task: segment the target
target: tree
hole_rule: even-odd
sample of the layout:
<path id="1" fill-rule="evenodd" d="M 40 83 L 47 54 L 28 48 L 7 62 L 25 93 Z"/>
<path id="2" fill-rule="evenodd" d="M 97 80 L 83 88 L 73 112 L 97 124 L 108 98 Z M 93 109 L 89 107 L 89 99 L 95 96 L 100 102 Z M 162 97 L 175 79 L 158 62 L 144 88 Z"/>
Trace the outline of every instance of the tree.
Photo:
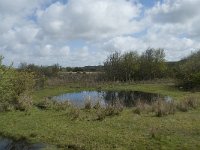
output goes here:
<path id="1" fill-rule="evenodd" d="M 118 52 L 113 53 L 109 56 L 108 57 L 104 63 L 104 69 L 107 79 L 114 81 L 118 80 L 120 81 L 141 80 L 149 80 L 157 78 L 161 78 L 164 77 L 165 73 L 167 67 L 166 66 L 164 56 L 165 58 L 164 50 L 160 49 L 147 49 L 140 57 L 137 52 L 128 52 L 122 55 Z"/>
<path id="2" fill-rule="evenodd" d="M 179 86 L 183 86 L 186 89 L 196 88 L 200 88 L 200 50 L 198 51 L 193 53 L 189 56 L 181 60 L 178 68 L 177 75 L 176 75 Z"/>
<path id="3" fill-rule="evenodd" d="M 104 63 L 104 69 L 106 76 L 107 79 L 112 80 L 114 81 L 119 80 L 121 79 L 120 74 L 121 74 L 120 69 L 121 71 L 121 56 L 119 52 L 116 52 L 114 53 L 109 56 L 108 57 Z"/>
<path id="4" fill-rule="evenodd" d="M 142 80 L 149 80 L 157 78 L 161 78 L 163 77 L 165 72 L 167 68 L 166 69 L 165 58 L 165 54 L 163 49 L 154 49 L 150 48 L 152 49 L 148 49 L 141 55 L 140 62 L 140 71 L 139 71 L 141 81 Z"/>
<path id="5" fill-rule="evenodd" d="M 122 64 L 121 65 L 122 69 L 121 67 L 122 72 L 120 73 L 122 73 L 121 77 L 122 77 L 124 81 L 136 80 L 138 79 L 139 63 L 139 56 L 137 52 L 128 52 L 122 55 L 122 61 L 121 59 Z"/>

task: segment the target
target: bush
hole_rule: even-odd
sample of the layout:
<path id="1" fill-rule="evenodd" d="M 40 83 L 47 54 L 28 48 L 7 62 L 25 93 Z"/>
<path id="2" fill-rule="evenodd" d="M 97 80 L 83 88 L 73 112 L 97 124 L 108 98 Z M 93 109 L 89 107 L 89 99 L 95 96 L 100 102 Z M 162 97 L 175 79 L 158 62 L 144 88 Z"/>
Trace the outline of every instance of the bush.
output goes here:
<path id="1" fill-rule="evenodd" d="M 200 56 L 200 50 L 197 51 L 193 53 L 189 56 L 181 60 L 179 64 L 176 76 L 177 78 L 178 86 L 180 86 L 184 88 L 185 89 L 192 89 L 196 90 L 200 89 Z"/>
<path id="2" fill-rule="evenodd" d="M 16 105 L 16 109 L 23 111 L 25 111 L 29 110 L 32 106 L 33 105 L 32 100 L 32 98 L 29 94 L 28 96 L 28 92 L 26 93 L 22 93 L 19 97 Z"/>
<path id="3" fill-rule="evenodd" d="M 24 110 L 29 107 L 25 106 L 27 103 L 30 107 L 31 102 L 31 98 L 30 97 L 32 90 L 34 86 L 34 76 L 32 73 L 22 72 L 17 71 L 13 68 L 11 66 L 9 67 L 2 65 L 2 61 L 3 57 L 0 57 L 0 98 L 1 111 L 5 111 L 10 109 L 9 108 L 13 107 L 17 109 L 20 107 L 20 110 Z"/>

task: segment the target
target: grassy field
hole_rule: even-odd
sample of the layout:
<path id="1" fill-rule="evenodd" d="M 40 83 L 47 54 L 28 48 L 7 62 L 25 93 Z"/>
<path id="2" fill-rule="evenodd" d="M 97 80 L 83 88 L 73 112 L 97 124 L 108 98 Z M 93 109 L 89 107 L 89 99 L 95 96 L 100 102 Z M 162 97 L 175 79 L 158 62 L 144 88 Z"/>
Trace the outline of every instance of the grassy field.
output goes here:
<path id="1" fill-rule="evenodd" d="M 124 109 L 119 115 L 111 116 L 107 116 L 104 120 L 100 121 L 96 120 L 97 114 L 96 110 L 79 110 L 80 116 L 72 120 L 71 109 L 57 111 L 55 110 L 40 110 L 35 107 L 27 112 L 14 111 L 2 113 L 0 113 L 0 132 L 2 135 L 11 137 L 17 139 L 24 137 L 31 142 L 41 142 L 56 145 L 63 149 L 71 148 L 72 149 L 181 149 L 200 149 L 200 108 L 184 112 L 176 112 L 175 114 L 162 117 L 156 117 L 151 113 L 138 115 L 133 113 L 133 109 Z M 200 95 L 200 93 L 193 93 L 180 91 L 176 89 L 170 84 L 139 84 L 135 85 L 125 84 L 112 84 L 108 85 L 102 85 L 96 88 L 106 90 L 133 90 L 149 92 L 172 96 L 175 100 L 181 100 L 184 96 L 191 95 Z M 58 87 L 50 88 L 34 92 L 34 99 L 36 103 L 48 96 L 57 95 L 64 92 L 69 92 L 85 90 L 93 90 L 94 88 L 85 88 L 79 87 L 75 86 Z"/>

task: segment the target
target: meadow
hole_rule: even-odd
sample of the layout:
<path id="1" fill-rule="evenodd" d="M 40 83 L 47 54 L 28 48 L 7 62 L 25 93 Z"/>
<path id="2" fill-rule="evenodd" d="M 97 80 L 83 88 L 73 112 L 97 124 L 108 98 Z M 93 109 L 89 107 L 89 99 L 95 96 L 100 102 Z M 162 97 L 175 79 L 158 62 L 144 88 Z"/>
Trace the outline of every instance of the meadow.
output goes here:
<path id="1" fill-rule="evenodd" d="M 52 66 L 39 66 L 32 64 L 22 64 L 17 68 L 10 66 L 6 66 L 2 64 L 3 57 L 0 58 L 0 147 L 4 145 L 5 139 L 12 139 L 14 142 L 10 149 L 28 149 L 31 143 L 45 144 L 44 149 L 109 149 L 181 149 L 200 149 L 200 65 L 199 61 L 200 55 L 200 50 L 177 62 L 165 62 L 163 49 L 147 49 L 141 56 L 136 52 L 131 52 L 123 54 L 116 52 L 110 55 L 105 61 L 103 66 L 93 67 L 84 67 L 66 68 L 62 67 L 57 64 Z M 127 102 L 136 101 L 133 107 L 125 107 L 120 98 L 116 98 L 113 103 L 102 106 L 98 101 L 94 104 L 89 101 L 85 101 L 84 107 L 78 107 L 69 101 L 65 101 L 53 100 L 52 97 L 62 94 L 83 91 L 103 91 L 107 92 L 112 91 L 118 92 L 123 91 L 132 91 L 159 95 L 157 99 L 149 104 L 140 100 L 130 99 Z M 170 100 L 165 100 L 161 98 L 166 96 L 170 97 Z"/>
<path id="2" fill-rule="evenodd" d="M 141 112 L 140 114 L 134 113 L 134 108 L 125 108 L 117 114 L 106 115 L 102 120 L 98 118 L 98 109 L 91 108 L 89 109 L 84 108 L 80 109 L 71 106 L 67 106 L 62 109 L 55 109 L 55 107 L 50 107 L 46 109 L 41 109 L 37 107 L 37 104 L 44 100 L 46 97 L 68 92 L 86 90 L 92 90 L 101 88 L 103 90 L 134 90 L 148 92 L 158 93 L 172 96 L 177 101 L 183 100 L 186 96 L 191 96 L 200 97 L 199 91 L 194 93 L 181 91 L 177 89 L 171 84 L 140 84 L 115 83 L 107 85 L 99 85 L 99 87 L 88 87 L 90 88 L 77 87 L 77 84 L 66 86 L 46 88 L 41 90 L 35 91 L 33 95 L 35 107 L 25 112 L 15 110 L 15 111 L 0 113 L 0 132 L 2 136 L 9 137 L 16 139 L 26 138 L 29 142 L 34 143 L 41 142 L 56 145 L 58 149 L 200 149 L 200 108 L 189 108 L 187 112 L 176 110 L 175 114 L 164 115 L 166 116 L 158 117 L 152 112 Z"/>

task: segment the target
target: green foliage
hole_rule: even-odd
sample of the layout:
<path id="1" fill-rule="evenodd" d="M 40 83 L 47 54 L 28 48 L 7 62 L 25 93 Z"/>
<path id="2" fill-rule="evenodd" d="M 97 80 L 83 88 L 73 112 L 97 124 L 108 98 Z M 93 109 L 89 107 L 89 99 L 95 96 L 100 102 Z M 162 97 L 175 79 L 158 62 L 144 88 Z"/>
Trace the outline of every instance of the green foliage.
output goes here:
<path id="1" fill-rule="evenodd" d="M 149 80 L 157 78 L 162 78 L 165 76 L 167 67 L 166 66 L 164 58 L 165 57 L 164 50 L 160 49 L 148 49 L 140 56 L 136 53 L 138 52 L 129 52 L 122 55 L 118 52 L 114 52 L 116 53 L 110 55 L 104 63 L 104 69 L 107 80 L 120 81 L 143 80 Z"/>
<path id="2" fill-rule="evenodd" d="M 50 66 L 39 66 L 32 64 L 21 63 L 19 67 L 18 68 L 19 71 L 29 72 L 30 73 L 34 73 L 35 77 L 35 87 L 36 89 L 40 89 L 44 88 L 46 84 L 47 78 L 50 78 L 57 77 L 59 72 L 61 69 L 61 67 L 57 64 Z"/>
<path id="3" fill-rule="evenodd" d="M 57 64 L 55 64 L 51 66 L 39 66 L 32 64 L 21 63 L 19 67 L 19 70 L 31 72 L 33 72 L 40 76 L 53 77 L 57 76 L 59 71 L 61 70 L 61 67 Z"/>
<path id="4" fill-rule="evenodd" d="M 184 87 L 185 89 L 189 89 L 200 88 L 200 56 L 200 50 L 192 54 L 186 58 L 182 60 L 181 61 L 179 66 L 178 69 L 177 75 L 178 85 Z"/>
<path id="5" fill-rule="evenodd" d="M 111 54 L 104 63 L 104 69 L 106 74 L 106 78 L 110 79 L 108 80 L 114 80 L 112 81 L 119 80 L 121 79 L 120 75 L 121 77 L 121 57 L 119 52 L 114 52 L 116 53 Z"/>
<path id="6" fill-rule="evenodd" d="M 139 76 L 141 80 L 149 80 L 157 78 L 163 78 L 166 70 L 166 66 L 164 56 L 165 58 L 164 50 L 162 49 L 147 49 L 142 55 L 140 59 L 140 71 Z"/>
<path id="7" fill-rule="evenodd" d="M 32 73 L 22 72 L 17 71 L 10 66 L 11 67 L 7 67 L 3 65 L 2 66 L 2 61 L 3 57 L 1 57 L 0 60 L 0 106 L 2 106 L 1 110 L 9 110 L 8 108 L 12 107 L 19 108 L 24 110 L 30 106 L 31 102 L 30 93 L 31 93 L 35 83 L 33 79 L 34 77 Z"/>

